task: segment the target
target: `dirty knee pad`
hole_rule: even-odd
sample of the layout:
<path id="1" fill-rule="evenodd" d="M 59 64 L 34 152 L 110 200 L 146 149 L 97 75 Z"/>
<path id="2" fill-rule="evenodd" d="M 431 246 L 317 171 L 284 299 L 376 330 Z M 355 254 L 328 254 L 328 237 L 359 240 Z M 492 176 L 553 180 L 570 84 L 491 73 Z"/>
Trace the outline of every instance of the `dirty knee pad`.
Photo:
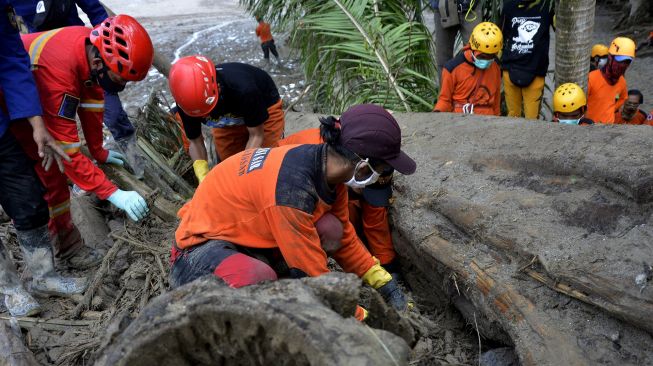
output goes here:
<path id="1" fill-rule="evenodd" d="M 235 253 L 222 261 L 214 270 L 214 274 L 224 280 L 230 287 L 237 288 L 258 283 L 264 281 L 272 281 L 277 280 L 277 275 L 271 267 L 265 263 L 259 260 L 246 255 L 242 253 Z"/>
<path id="2" fill-rule="evenodd" d="M 210 240 L 206 242 L 186 249 L 180 250 L 172 266 L 170 274 L 170 285 L 174 288 L 190 282 L 205 275 L 211 274 L 226 258 L 239 253 L 235 245 L 229 242 L 221 240 Z"/>

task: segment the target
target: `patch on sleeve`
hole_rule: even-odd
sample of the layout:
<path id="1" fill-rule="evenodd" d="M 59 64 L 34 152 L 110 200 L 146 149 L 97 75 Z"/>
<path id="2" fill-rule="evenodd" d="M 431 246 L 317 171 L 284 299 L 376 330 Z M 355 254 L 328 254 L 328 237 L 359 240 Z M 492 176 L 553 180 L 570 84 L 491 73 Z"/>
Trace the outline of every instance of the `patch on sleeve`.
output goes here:
<path id="1" fill-rule="evenodd" d="M 263 168 L 263 166 L 271 149 L 269 148 L 260 148 L 253 150 L 247 150 L 241 157 L 239 172 L 239 176 L 249 173 L 255 170 Z"/>
<path id="2" fill-rule="evenodd" d="M 80 104 L 80 99 L 68 94 L 64 94 L 60 107 L 59 106 L 58 116 L 67 119 L 74 121 L 77 113 L 77 110 Z"/>

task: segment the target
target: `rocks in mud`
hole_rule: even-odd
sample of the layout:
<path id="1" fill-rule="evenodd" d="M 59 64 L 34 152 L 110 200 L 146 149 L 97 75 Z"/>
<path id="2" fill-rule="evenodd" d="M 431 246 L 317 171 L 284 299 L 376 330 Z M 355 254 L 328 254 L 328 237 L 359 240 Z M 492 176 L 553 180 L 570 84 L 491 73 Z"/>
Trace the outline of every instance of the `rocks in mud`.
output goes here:
<path id="1" fill-rule="evenodd" d="M 352 314 L 358 297 L 359 279 L 352 275 L 334 273 L 319 277 L 300 280 L 283 280 L 237 289 L 230 288 L 213 276 L 206 277 L 167 293 L 151 301 L 127 329 L 110 344 L 98 361 L 98 365 L 156 364 L 163 366 L 170 365 L 273 364 L 278 365 L 322 365 L 345 364 L 368 365 L 407 365 L 408 346 L 402 339 L 386 331 L 373 329 L 357 321 L 351 316 L 344 318 L 339 313 Z"/>
<path id="2" fill-rule="evenodd" d="M 518 357 L 515 353 L 513 348 L 502 347 L 490 350 L 483 353 L 480 358 L 480 366 L 518 366 L 520 365 Z"/>

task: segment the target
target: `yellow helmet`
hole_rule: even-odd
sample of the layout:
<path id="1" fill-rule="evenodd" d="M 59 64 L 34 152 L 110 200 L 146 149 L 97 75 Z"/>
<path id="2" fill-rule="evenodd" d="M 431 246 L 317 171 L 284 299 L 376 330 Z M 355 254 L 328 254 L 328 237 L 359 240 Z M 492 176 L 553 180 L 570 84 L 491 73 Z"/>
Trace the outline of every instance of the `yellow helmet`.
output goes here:
<path id="1" fill-rule="evenodd" d="M 503 44 L 503 36 L 501 31 L 498 26 L 490 22 L 482 22 L 475 27 L 472 32 L 469 41 L 471 49 L 480 52 L 490 54 L 496 54 L 501 51 Z"/>
<path id="2" fill-rule="evenodd" d="M 580 108 L 586 106 L 586 97 L 584 91 L 576 83 L 566 83 L 559 86 L 554 93 L 553 100 L 554 112 L 558 112 L 567 113 L 575 111 Z"/>
<path id="3" fill-rule="evenodd" d="M 606 45 L 602 44 L 596 44 L 592 47 L 591 52 L 591 58 L 598 56 L 600 57 L 609 55 L 608 54 L 608 48 Z"/>
<path id="4" fill-rule="evenodd" d="M 632 39 L 625 37 L 616 37 L 611 43 L 608 51 L 610 55 L 617 56 L 625 56 L 633 58 L 635 57 L 635 51 L 636 47 L 635 43 Z"/>

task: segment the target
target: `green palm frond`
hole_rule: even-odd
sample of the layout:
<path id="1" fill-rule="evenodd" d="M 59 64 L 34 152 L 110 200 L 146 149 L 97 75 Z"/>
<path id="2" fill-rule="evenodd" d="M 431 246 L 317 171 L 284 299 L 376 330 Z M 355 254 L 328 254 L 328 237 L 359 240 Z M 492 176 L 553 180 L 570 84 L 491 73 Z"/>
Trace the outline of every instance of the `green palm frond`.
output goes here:
<path id="1" fill-rule="evenodd" d="M 340 0 L 316 1 L 240 0 L 252 13 L 260 15 L 279 26 L 291 30 L 291 44 L 297 49 L 302 60 L 307 83 L 313 85 L 313 102 L 318 109 L 325 112 L 340 112 L 354 103 L 378 103 L 390 109 L 406 111 L 425 111 L 430 110 L 437 95 L 436 74 L 431 37 L 426 27 L 415 19 L 421 19 L 421 1 Z"/>

